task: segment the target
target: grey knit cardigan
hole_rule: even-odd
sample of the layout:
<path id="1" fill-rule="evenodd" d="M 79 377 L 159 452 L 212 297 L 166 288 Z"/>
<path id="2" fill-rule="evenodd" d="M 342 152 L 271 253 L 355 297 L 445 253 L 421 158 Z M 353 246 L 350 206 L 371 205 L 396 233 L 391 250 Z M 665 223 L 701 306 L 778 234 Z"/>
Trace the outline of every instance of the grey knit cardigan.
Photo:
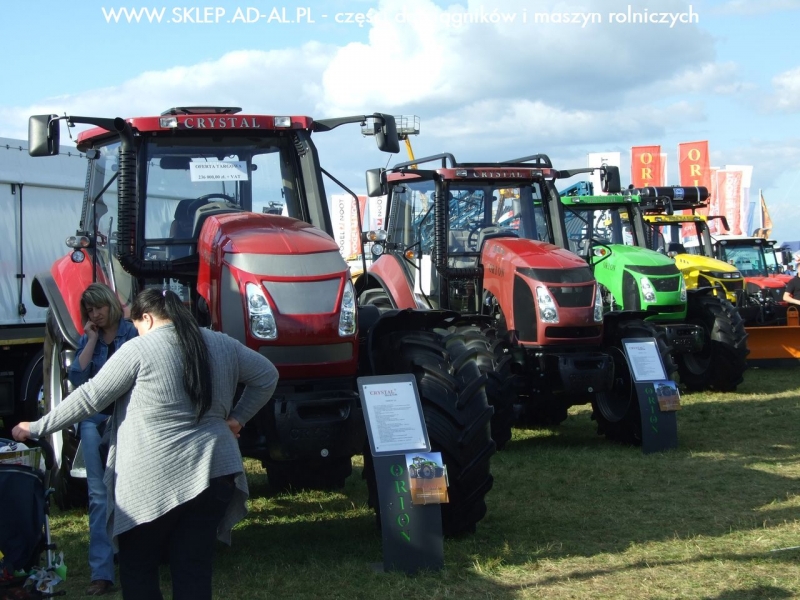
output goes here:
<path id="1" fill-rule="evenodd" d="M 267 403 L 277 385 L 278 373 L 273 364 L 263 356 L 224 334 L 203 329 L 202 334 L 209 352 L 212 380 L 212 406 L 197 424 L 195 410 L 183 386 L 183 363 L 174 326 L 170 324 L 133 339 L 120 347 L 93 379 L 80 386 L 52 411 L 30 426 L 32 438 L 62 430 L 98 412 L 119 398 L 112 421 L 111 445 L 104 480 L 108 489 L 108 532 L 116 549 L 118 535 L 140 524 L 149 522 L 197 496 L 207 488 L 211 478 L 235 473 L 237 490 L 218 529 L 218 539 L 229 544 L 231 528 L 246 515 L 248 490 L 238 443 L 226 423 L 229 415 L 244 425 Z M 246 386 L 236 406 L 231 408 L 238 383 Z"/>

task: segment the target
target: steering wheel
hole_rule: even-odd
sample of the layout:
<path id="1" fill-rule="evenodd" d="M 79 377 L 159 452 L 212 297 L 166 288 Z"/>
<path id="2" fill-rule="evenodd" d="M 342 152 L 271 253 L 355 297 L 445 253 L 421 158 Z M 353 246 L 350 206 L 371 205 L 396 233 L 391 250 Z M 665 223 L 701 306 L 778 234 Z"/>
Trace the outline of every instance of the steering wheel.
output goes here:
<path id="1" fill-rule="evenodd" d="M 476 248 L 478 250 L 477 246 L 481 230 L 483 229 L 483 226 L 479 224 L 472 227 L 469 232 L 466 242 L 466 247 L 468 251 L 472 248 Z"/>

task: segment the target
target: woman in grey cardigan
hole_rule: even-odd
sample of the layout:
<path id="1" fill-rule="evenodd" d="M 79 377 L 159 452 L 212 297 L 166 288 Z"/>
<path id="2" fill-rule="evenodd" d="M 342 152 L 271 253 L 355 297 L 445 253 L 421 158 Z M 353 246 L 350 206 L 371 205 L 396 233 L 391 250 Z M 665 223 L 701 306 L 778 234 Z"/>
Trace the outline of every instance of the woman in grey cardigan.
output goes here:
<path id="1" fill-rule="evenodd" d="M 109 492 L 108 527 L 113 544 L 118 547 L 123 598 L 139 600 L 160 599 L 158 568 L 162 550 L 166 550 L 169 559 L 175 600 L 211 598 L 211 578 L 214 537 L 230 544 L 230 530 L 246 513 L 247 485 L 237 439 L 241 427 L 267 403 L 277 384 L 278 372 L 269 360 L 222 333 L 201 329 L 176 294 L 149 288 L 137 296 L 131 308 L 131 317 L 140 335 L 121 347 L 94 378 L 70 394 L 59 406 L 35 423 L 20 423 L 12 433 L 18 441 L 59 431 L 98 412 L 117 398 L 105 479 Z M 238 383 L 246 386 L 236 406 L 232 406 Z"/>

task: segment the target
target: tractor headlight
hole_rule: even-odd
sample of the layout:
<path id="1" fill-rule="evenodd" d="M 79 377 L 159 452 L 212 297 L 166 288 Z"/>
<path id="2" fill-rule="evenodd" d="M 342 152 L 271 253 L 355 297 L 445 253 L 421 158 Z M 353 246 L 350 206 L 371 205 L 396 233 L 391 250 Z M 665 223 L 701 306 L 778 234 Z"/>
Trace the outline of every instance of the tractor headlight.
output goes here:
<path id="1" fill-rule="evenodd" d="M 739 279 L 742 277 L 739 271 L 726 272 L 716 271 L 709 271 L 706 273 L 708 277 L 719 279 L 729 279 L 727 280 L 735 279 Z"/>
<path id="2" fill-rule="evenodd" d="M 640 285 L 642 294 L 644 301 L 648 303 L 652 303 L 656 302 L 656 297 L 655 290 L 653 286 L 647 277 L 642 277 L 640 281 Z"/>
<path id="3" fill-rule="evenodd" d="M 269 303 L 264 293 L 259 285 L 252 283 L 246 283 L 247 308 L 249 324 L 252 335 L 260 339 L 273 340 L 277 338 L 277 329 L 276 322 Z"/>
<path id="4" fill-rule="evenodd" d="M 546 287 L 542 286 L 537 286 L 536 289 L 537 300 L 539 309 L 540 319 L 546 323 L 558 323 L 559 321 L 558 313 L 556 305 L 552 297 Z"/>
<path id="5" fill-rule="evenodd" d="M 339 336 L 353 336 L 356 331 L 356 299 L 354 287 L 351 281 L 347 278 L 341 304 L 339 326 Z"/>
<path id="6" fill-rule="evenodd" d="M 603 308 L 603 303 L 602 294 L 599 286 L 595 286 L 594 318 L 594 322 L 602 322 L 604 313 Z"/>
<path id="7" fill-rule="evenodd" d="M 684 277 L 681 274 L 680 281 L 680 301 L 684 304 L 687 300 L 687 290 Z"/>

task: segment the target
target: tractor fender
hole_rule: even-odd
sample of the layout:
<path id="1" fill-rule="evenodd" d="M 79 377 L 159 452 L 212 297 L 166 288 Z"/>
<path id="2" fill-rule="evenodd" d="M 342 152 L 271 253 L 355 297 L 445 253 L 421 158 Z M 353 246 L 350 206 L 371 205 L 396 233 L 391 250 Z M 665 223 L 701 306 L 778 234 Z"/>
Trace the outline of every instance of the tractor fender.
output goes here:
<path id="1" fill-rule="evenodd" d="M 74 348 L 78 346 L 80 335 L 61 292 L 53 276 L 47 272 L 36 274 L 31 289 L 31 294 L 34 304 L 41 307 L 48 307 L 53 317 L 53 323 L 64 340 Z"/>

